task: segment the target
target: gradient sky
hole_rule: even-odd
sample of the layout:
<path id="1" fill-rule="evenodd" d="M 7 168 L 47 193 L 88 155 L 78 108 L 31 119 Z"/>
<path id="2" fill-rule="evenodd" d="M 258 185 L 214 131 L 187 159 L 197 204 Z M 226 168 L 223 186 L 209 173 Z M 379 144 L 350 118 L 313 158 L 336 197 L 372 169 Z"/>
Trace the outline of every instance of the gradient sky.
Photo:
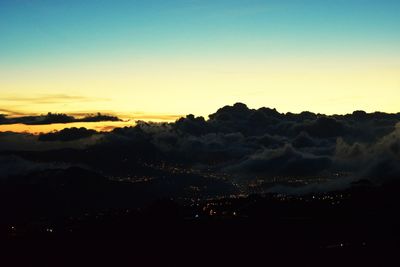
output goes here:
<path id="1" fill-rule="evenodd" d="M 0 0 L 0 113 L 92 112 L 99 111 L 127 114 L 148 114 L 150 118 L 192 113 L 205 116 L 222 106 L 240 101 L 254 108 L 265 106 L 274 107 L 282 112 L 307 110 L 324 113 L 346 113 L 355 110 L 400 112 L 400 1 L 396 0 L 278 0 L 140 0 L 121 1 L 89 0 Z"/>

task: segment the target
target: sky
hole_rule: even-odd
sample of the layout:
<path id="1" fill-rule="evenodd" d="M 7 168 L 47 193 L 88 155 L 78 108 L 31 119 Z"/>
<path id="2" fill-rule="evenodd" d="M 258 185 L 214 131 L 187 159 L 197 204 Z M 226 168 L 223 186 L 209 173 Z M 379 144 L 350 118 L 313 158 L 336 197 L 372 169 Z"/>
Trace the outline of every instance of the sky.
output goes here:
<path id="1" fill-rule="evenodd" d="M 275 108 L 282 112 L 300 112 L 305 110 L 330 114 L 351 112 L 355 110 L 400 112 L 400 0 L 263 0 L 132 0 L 128 1 L 82 0 L 0 0 L 0 113 L 13 115 L 55 112 L 75 113 L 106 112 L 133 119 L 166 120 L 189 113 L 206 116 L 224 105 L 242 102 L 253 108 L 265 106 Z"/>

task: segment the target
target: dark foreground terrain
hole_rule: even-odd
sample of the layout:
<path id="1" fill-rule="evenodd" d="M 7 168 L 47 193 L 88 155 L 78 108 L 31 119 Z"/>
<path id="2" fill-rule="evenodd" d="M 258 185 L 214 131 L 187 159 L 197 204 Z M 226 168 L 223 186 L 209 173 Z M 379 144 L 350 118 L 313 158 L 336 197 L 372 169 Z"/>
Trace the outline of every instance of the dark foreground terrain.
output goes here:
<path id="1" fill-rule="evenodd" d="M 186 203 L 167 198 L 150 201 L 141 208 L 121 206 L 115 201 L 113 207 L 105 207 L 100 197 L 92 199 L 95 195 L 89 193 L 68 195 L 47 183 L 41 186 L 2 186 L 1 205 L 3 219 L 1 225 L 2 261 L 8 266 L 29 266 L 38 264 L 42 266 L 92 266 L 101 265 L 116 266 L 124 263 L 133 266 L 195 266 L 227 266 L 231 265 L 260 266 L 397 266 L 393 261 L 398 256 L 400 236 L 398 212 L 399 184 L 393 183 L 376 188 L 361 182 L 346 191 L 295 196 L 272 194 L 202 200 Z"/>

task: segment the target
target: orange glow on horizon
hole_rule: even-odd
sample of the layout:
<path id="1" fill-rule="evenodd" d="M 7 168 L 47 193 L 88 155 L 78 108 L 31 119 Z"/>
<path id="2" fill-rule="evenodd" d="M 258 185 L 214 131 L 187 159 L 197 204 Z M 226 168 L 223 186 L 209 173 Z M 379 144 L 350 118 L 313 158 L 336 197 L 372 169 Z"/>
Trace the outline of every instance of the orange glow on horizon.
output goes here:
<path id="1" fill-rule="evenodd" d="M 64 123 L 60 123 L 40 125 L 11 124 L 6 124 L 0 125 L 0 132 L 9 132 L 24 133 L 24 132 L 32 134 L 46 133 L 55 131 L 59 131 L 66 128 L 70 128 L 75 127 L 79 128 L 82 127 L 102 132 L 107 132 L 111 131 L 116 128 L 135 126 L 136 125 L 135 121 L 139 120 L 157 122 L 172 122 L 176 120 L 182 116 L 178 115 L 168 115 L 146 114 L 138 114 L 134 116 L 135 120 L 112 121 L 94 122 L 84 122 Z"/>

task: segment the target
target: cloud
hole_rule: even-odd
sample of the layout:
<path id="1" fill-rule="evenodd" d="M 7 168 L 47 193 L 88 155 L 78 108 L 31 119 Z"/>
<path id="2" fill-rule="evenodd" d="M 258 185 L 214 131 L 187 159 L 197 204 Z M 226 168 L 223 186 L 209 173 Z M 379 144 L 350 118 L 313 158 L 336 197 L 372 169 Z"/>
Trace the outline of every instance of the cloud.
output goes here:
<path id="1" fill-rule="evenodd" d="M 348 145 L 342 141 L 338 142 L 337 150 L 335 155 L 338 160 L 341 160 L 341 164 L 347 164 L 346 167 L 356 171 L 360 179 L 368 179 L 376 183 L 384 183 L 396 179 L 400 179 L 400 124 L 397 124 L 396 129 L 391 133 L 383 137 L 376 142 L 371 144 L 362 144 L 356 143 L 352 145 Z"/>
<path id="2" fill-rule="evenodd" d="M 241 174 L 242 176 L 255 178 L 257 176 L 267 177 L 282 176 L 295 176 L 293 177 L 315 175 L 329 168 L 332 163 L 330 157 L 316 156 L 298 151 L 288 144 L 277 149 L 265 149 L 249 156 L 237 165 L 231 166 L 225 169 L 228 172 Z"/>
<path id="3" fill-rule="evenodd" d="M 300 124 L 295 126 L 295 131 L 298 132 L 304 131 L 305 132 L 312 136 L 322 138 L 337 137 L 346 135 L 349 130 L 345 123 L 334 118 L 322 116 L 312 121 L 307 120 Z"/>
<path id="4" fill-rule="evenodd" d="M 0 124 L 3 123 L 5 123 L 7 120 L 6 116 L 4 114 L 0 114 Z"/>
<path id="5" fill-rule="evenodd" d="M 74 127 L 72 128 L 66 128 L 60 131 L 39 134 L 38 141 L 60 141 L 64 142 L 69 141 L 73 141 L 88 138 L 99 133 L 94 130 L 88 129 L 87 129 L 83 127 L 79 128 Z"/>
<path id="6" fill-rule="evenodd" d="M 0 132 L 0 153 L 9 153 L 17 151 L 33 151 L 31 152 L 40 151 L 44 151 L 62 149 L 66 148 L 81 149 L 94 144 L 102 137 L 100 136 L 93 136 L 88 138 L 70 141 L 68 142 L 56 140 L 58 141 L 48 142 L 39 141 L 39 136 L 27 133 Z M 68 139 L 72 139 L 69 136 Z"/>
<path id="7" fill-rule="evenodd" d="M 115 116 L 100 114 L 102 113 L 98 113 L 95 115 L 87 115 L 84 117 L 80 119 L 77 119 L 75 118 L 76 121 L 74 122 L 93 122 L 110 121 L 122 121 L 121 119 Z"/>
<path id="8" fill-rule="evenodd" d="M 116 126 L 111 125 L 108 125 L 104 126 L 96 126 L 95 129 L 101 131 L 111 131 L 115 129 L 116 128 L 118 127 Z"/>
<path id="9" fill-rule="evenodd" d="M 315 139 L 311 138 L 307 132 L 302 132 L 292 140 L 292 145 L 297 148 L 314 147 L 318 145 L 318 144 Z"/>
<path id="10" fill-rule="evenodd" d="M 400 145 L 399 114 L 369 113 L 358 111 L 351 114 L 330 116 L 308 112 L 283 114 L 274 109 L 268 108 L 250 109 L 244 104 L 238 103 L 232 106 L 226 106 L 221 108 L 207 119 L 189 114 L 171 123 L 161 123 L 138 121 L 135 127 L 116 128 L 109 132 L 98 133 L 92 130 L 73 128 L 38 136 L 26 134 L 0 133 L 0 151 L 49 151 L 62 148 L 85 149 L 85 156 L 79 151 L 50 153 L 49 160 L 68 160 L 76 162 L 83 162 L 94 169 L 112 173 L 130 173 L 139 171 L 138 162 L 164 162 L 189 168 L 210 171 L 246 182 L 256 177 L 267 181 L 273 177 L 302 177 L 306 179 L 318 177 L 324 177 L 331 181 L 327 185 L 309 186 L 303 190 L 324 190 L 350 186 L 351 182 L 362 179 L 368 179 L 377 184 L 400 176 Z M 99 114 L 85 120 L 108 119 Z M 52 116 L 51 118 L 68 120 L 75 117 Z M 0 116 L 0 120 L 7 120 L 7 116 Z"/>
<path id="11" fill-rule="evenodd" d="M 90 122 L 113 121 L 123 121 L 115 116 L 101 114 L 100 112 L 95 115 L 87 115 L 82 118 L 77 118 L 70 115 L 65 114 L 61 113 L 52 113 L 50 112 L 45 115 L 31 116 L 25 116 L 9 118 L 9 117 L 3 115 L 0 119 L 0 124 L 17 124 L 17 123 L 29 125 L 43 125 L 61 123 L 67 124 L 65 123 L 84 122 Z"/>

